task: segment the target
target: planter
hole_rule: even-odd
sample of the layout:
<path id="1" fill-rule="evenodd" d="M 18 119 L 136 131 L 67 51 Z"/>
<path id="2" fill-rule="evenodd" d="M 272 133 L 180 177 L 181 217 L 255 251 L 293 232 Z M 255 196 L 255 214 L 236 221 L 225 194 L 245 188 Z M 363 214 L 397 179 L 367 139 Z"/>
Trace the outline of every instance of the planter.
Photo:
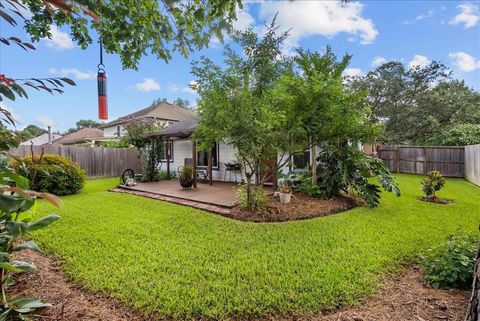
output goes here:
<path id="1" fill-rule="evenodd" d="M 192 187 L 193 183 L 193 179 L 191 178 L 180 178 L 179 180 L 180 184 L 183 189 L 190 189 Z"/>
<path id="2" fill-rule="evenodd" d="M 290 203 L 291 199 L 291 194 L 289 193 L 281 193 L 280 191 L 279 196 L 280 201 L 282 204 L 286 204 Z"/>

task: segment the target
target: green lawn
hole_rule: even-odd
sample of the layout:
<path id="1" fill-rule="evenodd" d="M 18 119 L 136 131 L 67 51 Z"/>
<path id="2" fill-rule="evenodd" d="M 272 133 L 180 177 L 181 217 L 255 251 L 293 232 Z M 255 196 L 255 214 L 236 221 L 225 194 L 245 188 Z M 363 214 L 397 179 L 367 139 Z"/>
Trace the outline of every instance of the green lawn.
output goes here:
<path id="1" fill-rule="evenodd" d="M 180 318 L 199 317 L 225 318 L 229 316 L 255 316 L 275 314 L 305 315 L 354 303 L 376 290 L 380 277 L 389 271 L 397 270 L 403 263 L 412 262 L 419 252 L 443 240 L 445 236 L 459 227 L 470 233 L 477 231 L 480 220 L 480 188 L 459 179 L 449 179 L 440 196 L 455 200 L 456 204 L 447 206 L 422 202 L 416 199 L 421 195 L 419 176 L 400 175 L 398 179 L 402 192 L 400 199 L 385 193 L 380 207 L 376 209 L 360 208 L 327 217 L 294 222 L 258 224 L 232 220 L 190 208 L 131 195 L 106 192 L 119 181 L 112 179 L 88 181 L 83 194 L 63 198 L 63 206 L 59 211 L 44 203 L 40 203 L 40 215 L 57 211 L 63 217 L 52 226 L 33 235 L 45 248 L 65 260 L 65 269 L 75 281 L 94 291 L 103 292 L 134 306 L 148 314 L 154 312 L 161 316 Z"/>

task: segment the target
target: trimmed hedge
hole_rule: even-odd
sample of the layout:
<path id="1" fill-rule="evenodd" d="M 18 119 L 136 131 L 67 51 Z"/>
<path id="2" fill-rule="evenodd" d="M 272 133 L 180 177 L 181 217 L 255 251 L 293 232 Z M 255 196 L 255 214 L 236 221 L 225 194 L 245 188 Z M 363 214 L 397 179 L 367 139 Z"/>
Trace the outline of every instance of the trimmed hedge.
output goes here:
<path id="1" fill-rule="evenodd" d="M 30 181 L 36 169 L 35 177 L 31 189 L 41 192 L 47 192 L 61 196 L 75 194 L 81 191 L 84 185 L 86 175 L 84 170 L 80 168 L 79 164 L 68 158 L 53 154 L 45 154 L 40 159 L 40 155 L 34 155 L 34 162 L 32 162 L 32 157 L 28 156 L 17 160 L 13 160 L 10 165 L 21 175 L 27 177 Z"/>

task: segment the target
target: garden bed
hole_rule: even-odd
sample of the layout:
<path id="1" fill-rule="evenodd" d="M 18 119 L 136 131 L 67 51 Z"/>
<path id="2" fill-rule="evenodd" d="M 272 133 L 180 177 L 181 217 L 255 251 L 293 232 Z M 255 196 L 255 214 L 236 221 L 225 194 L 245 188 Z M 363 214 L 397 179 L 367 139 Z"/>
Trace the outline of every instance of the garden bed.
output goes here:
<path id="1" fill-rule="evenodd" d="M 294 220 L 299 220 L 325 216 L 345 211 L 353 208 L 362 205 L 359 200 L 345 196 L 340 196 L 332 198 L 313 198 L 300 194 L 292 195 L 291 202 L 287 204 L 283 204 L 276 198 L 272 196 L 268 196 L 267 207 L 263 213 L 254 213 L 243 209 L 238 206 L 234 207 L 228 216 L 232 218 L 244 221 L 263 222 L 278 222 Z"/>

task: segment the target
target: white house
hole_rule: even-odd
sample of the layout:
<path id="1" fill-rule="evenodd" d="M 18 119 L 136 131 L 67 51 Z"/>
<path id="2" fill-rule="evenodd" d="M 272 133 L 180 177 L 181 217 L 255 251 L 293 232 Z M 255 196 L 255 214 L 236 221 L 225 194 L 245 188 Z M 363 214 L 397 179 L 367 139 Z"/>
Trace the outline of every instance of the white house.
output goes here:
<path id="1" fill-rule="evenodd" d="M 105 124 L 100 127 L 104 132 L 104 138 L 118 138 L 124 136 L 126 133 L 125 125 L 134 118 L 150 118 L 157 121 L 158 126 L 163 127 L 167 127 L 171 124 L 181 121 L 192 116 L 194 113 L 193 111 L 164 101 L 152 105 L 148 107 L 127 115 Z"/>
<path id="2" fill-rule="evenodd" d="M 198 117 L 194 115 L 180 122 L 173 124 L 167 128 L 159 132 L 149 134 L 150 137 L 161 136 L 165 138 L 164 156 L 160 166 L 160 170 L 170 171 L 172 173 L 176 173 L 181 166 L 188 165 L 192 165 L 194 152 L 196 152 L 197 170 L 203 172 L 207 173 L 208 167 L 208 152 L 196 150 L 190 137 L 197 127 L 198 123 Z M 233 146 L 220 142 L 212 146 L 212 179 L 216 181 L 224 181 L 239 182 L 245 178 L 244 168 L 242 168 L 236 158 L 236 150 Z M 281 170 L 285 173 L 292 171 L 302 171 L 308 168 L 310 161 L 310 151 L 306 151 L 304 154 L 292 155 Z M 273 184 L 273 179 L 277 176 L 273 173 L 270 173 L 265 180 L 265 185 Z"/>

